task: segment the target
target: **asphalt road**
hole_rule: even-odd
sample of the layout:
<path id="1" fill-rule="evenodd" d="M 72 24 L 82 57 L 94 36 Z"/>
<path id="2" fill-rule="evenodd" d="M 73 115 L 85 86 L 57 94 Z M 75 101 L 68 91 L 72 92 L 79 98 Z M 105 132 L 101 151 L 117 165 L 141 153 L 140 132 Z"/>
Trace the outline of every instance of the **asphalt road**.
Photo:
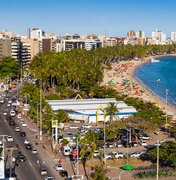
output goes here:
<path id="1" fill-rule="evenodd" d="M 28 150 L 25 148 L 24 141 L 27 137 L 21 137 L 19 132 L 15 132 L 15 127 L 18 126 L 22 129 L 16 122 L 16 125 L 17 126 L 10 126 L 7 121 L 5 116 L 3 116 L 3 111 L 8 108 L 10 111 L 11 107 L 7 107 L 5 102 L 5 104 L 0 104 L 0 113 L 1 111 L 0 120 L 0 135 L 11 135 L 14 139 L 14 141 L 12 142 L 5 141 L 5 148 L 13 147 L 14 146 L 18 145 L 18 150 L 14 150 L 13 154 L 12 155 L 13 157 L 17 157 L 19 151 L 20 151 L 25 155 L 26 159 L 26 161 L 24 162 L 20 162 L 19 161 L 18 166 L 15 167 L 15 173 L 17 174 L 17 178 L 20 180 L 27 180 L 36 179 L 38 180 L 43 179 L 45 178 L 40 175 L 40 165 L 41 163 L 42 165 L 42 160 L 39 156 L 38 154 L 32 154 L 32 150 Z M 7 167 L 8 169 L 10 159 L 8 157 L 7 162 Z M 39 160 L 40 164 L 38 164 L 37 165 L 37 160 Z M 8 154 L 6 150 L 6 155 Z M 26 127 L 22 128 L 25 129 Z M 17 123 L 17 120 L 15 120 L 16 121 Z M 14 162 L 13 165 L 14 167 Z"/>

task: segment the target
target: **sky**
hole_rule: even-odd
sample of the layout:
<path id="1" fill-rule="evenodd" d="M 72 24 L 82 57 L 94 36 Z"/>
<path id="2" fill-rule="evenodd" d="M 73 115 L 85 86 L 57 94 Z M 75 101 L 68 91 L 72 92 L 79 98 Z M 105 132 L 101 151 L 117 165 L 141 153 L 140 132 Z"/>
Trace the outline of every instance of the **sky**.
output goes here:
<path id="1" fill-rule="evenodd" d="M 62 35 L 66 33 L 74 34 L 76 33 L 81 35 L 88 34 L 98 34 L 110 36 L 126 36 L 127 31 L 132 29 L 136 31 L 141 30 L 145 32 L 149 36 L 151 35 L 151 31 L 157 28 L 161 30 L 169 36 L 171 31 L 176 31 L 176 10 L 175 12 L 176 4 L 176 0 L 0 0 L 0 31 L 7 28 L 9 31 L 16 32 L 21 35 L 27 35 L 27 28 L 31 28 L 36 27 L 42 29 L 46 32 L 52 32 L 58 35 Z"/>

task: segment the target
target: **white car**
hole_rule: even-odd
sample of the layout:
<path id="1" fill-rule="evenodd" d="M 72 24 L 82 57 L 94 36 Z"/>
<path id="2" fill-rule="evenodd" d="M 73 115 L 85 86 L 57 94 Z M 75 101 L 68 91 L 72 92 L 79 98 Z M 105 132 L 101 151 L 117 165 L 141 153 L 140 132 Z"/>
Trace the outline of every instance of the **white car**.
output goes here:
<path id="1" fill-rule="evenodd" d="M 8 100 L 8 103 L 11 104 L 12 104 L 12 100 Z"/>
<path id="2" fill-rule="evenodd" d="M 71 125 L 70 124 L 69 129 L 79 129 L 79 127 L 75 125 Z"/>
<path id="3" fill-rule="evenodd" d="M 8 113 L 5 111 L 3 113 L 4 116 L 7 116 Z"/>
<path id="4" fill-rule="evenodd" d="M 16 127 L 15 130 L 16 132 L 20 132 L 20 127 Z"/>
<path id="5" fill-rule="evenodd" d="M 29 144 L 29 140 L 26 139 L 24 142 L 25 146 L 27 144 Z"/>
<path id="6" fill-rule="evenodd" d="M 84 124 L 82 127 L 82 128 L 89 129 L 92 127 L 92 126 Z"/>
<path id="7" fill-rule="evenodd" d="M 10 112 L 10 116 L 15 116 L 16 114 L 14 110 L 11 110 Z"/>
<path id="8" fill-rule="evenodd" d="M 12 142 L 13 141 L 13 137 L 11 136 L 7 136 L 7 140 L 8 142 Z"/>
<path id="9" fill-rule="evenodd" d="M 26 122 L 21 122 L 21 126 L 26 127 L 27 126 Z"/>
<path id="10" fill-rule="evenodd" d="M 138 158 L 142 155 L 141 154 L 145 153 L 141 151 L 142 152 L 137 151 L 135 152 L 133 152 L 129 153 L 130 158 L 131 157 Z"/>
<path id="11" fill-rule="evenodd" d="M 142 146 L 147 146 L 147 143 L 145 141 L 141 141 L 138 143 Z"/>
<path id="12" fill-rule="evenodd" d="M 10 107 L 12 105 L 9 103 L 7 103 L 7 107 Z"/>
<path id="13" fill-rule="evenodd" d="M 56 170 L 57 171 L 59 171 L 64 170 L 61 164 L 55 164 L 54 167 Z"/>
<path id="14" fill-rule="evenodd" d="M 47 176 L 47 178 L 46 176 L 44 180 L 54 180 L 54 178 L 50 176 Z"/>
<path id="15" fill-rule="evenodd" d="M 18 119 L 21 119 L 21 115 L 20 112 L 17 116 Z"/>
<path id="16" fill-rule="evenodd" d="M 3 148 L 3 143 L 0 139 L 0 148 Z"/>
<path id="17" fill-rule="evenodd" d="M 112 152 L 113 156 L 116 158 L 123 158 L 124 156 L 124 154 L 120 152 Z"/>
<path id="18" fill-rule="evenodd" d="M 100 152 L 97 150 L 95 150 L 94 153 L 94 157 L 96 157 L 100 156 Z"/>
<path id="19" fill-rule="evenodd" d="M 37 149 L 32 148 L 34 149 L 32 149 L 32 154 L 37 154 L 38 153 Z"/>

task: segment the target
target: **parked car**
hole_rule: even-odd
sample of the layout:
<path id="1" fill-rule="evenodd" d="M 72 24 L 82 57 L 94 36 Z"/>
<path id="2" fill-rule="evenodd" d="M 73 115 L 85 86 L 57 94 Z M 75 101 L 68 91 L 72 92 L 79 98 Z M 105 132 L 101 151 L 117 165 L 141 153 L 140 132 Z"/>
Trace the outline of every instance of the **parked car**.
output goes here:
<path id="1" fill-rule="evenodd" d="M 94 153 L 94 157 L 96 157 L 100 156 L 100 152 L 97 150 L 95 150 Z"/>
<path id="2" fill-rule="evenodd" d="M 40 173 L 43 177 L 43 175 L 47 175 L 47 171 L 45 167 L 41 167 L 40 169 Z"/>
<path id="3" fill-rule="evenodd" d="M 112 143 L 107 143 L 106 146 L 108 148 L 114 148 L 114 144 Z"/>
<path id="4" fill-rule="evenodd" d="M 7 116 L 8 114 L 7 110 L 6 112 L 5 110 L 3 113 L 4 116 Z"/>
<path id="5" fill-rule="evenodd" d="M 7 140 L 8 142 L 12 142 L 13 141 L 13 137 L 11 136 L 7 136 Z"/>
<path id="6" fill-rule="evenodd" d="M 71 125 L 70 124 L 69 129 L 79 129 L 79 127 L 75 125 Z"/>
<path id="7" fill-rule="evenodd" d="M 82 127 L 83 128 L 90 129 L 92 126 L 84 124 Z"/>
<path id="8" fill-rule="evenodd" d="M 136 142 L 131 142 L 131 146 L 133 147 L 137 147 L 138 145 L 138 143 Z"/>
<path id="9" fill-rule="evenodd" d="M 139 137 L 139 139 L 144 140 L 151 140 L 152 139 L 149 135 L 145 134 L 141 134 Z"/>
<path id="10" fill-rule="evenodd" d="M 29 143 L 25 145 L 26 149 L 32 149 L 32 145 Z"/>
<path id="11" fill-rule="evenodd" d="M 59 172 L 60 176 L 64 177 L 68 177 L 68 172 L 66 170 L 62 170 Z"/>
<path id="12" fill-rule="evenodd" d="M 16 132 L 20 132 L 20 127 L 16 127 L 15 130 Z"/>
<path id="13" fill-rule="evenodd" d="M 138 158 L 142 155 L 141 154 L 145 153 L 141 151 L 142 152 L 138 151 L 135 151 L 137 152 L 133 152 L 129 153 L 129 155 L 131 158 L 135 157 L 133 158 Z"/>
<path id="14" fill-rule="evenodd" d="M 27 125 L 26 122 L 21 122 L 21 126 L 24 127 L 28 126 Z"/>
<path id="15" fill-rule="evenodd" d="M 15 116 L 16 114 L 14 110 L 11 110 L 10 112 L 10 116 Z"/>
<path id="16" fill-rule="evenodd" d="M 33 148 L 32 150 L 32 154 L 37 154 L 38 153 L 37 149 Z"/>
<path id="17" fill-rule="evenodd" d="M 59 171 L 64 170 L 61 164 L 55 164 L 54 167 L 56 170 L 57 171 Z"/>
<path id="18" fill-rule="evenodd" d="M 147 145 L 146 141 L 141 141 L 138 143 L 142 146 L 147 146 Z"/>
<path id="19" fill-rule="evenodd" d="M 23 137 L 27 136 L 26 135 L 26 133 L 24 132 L 20 132 L 20 135 Z"/>
<path id="20" fill-rule="evenodd" d="M 121 158 L 125 157 L 124 156 L 124 154 L 120 152 L 112 152 L 113 156 L 118 159 Z"/>
<path id="21" fill-rule="evenodd" d="M 43 179 L 46 180 L 54 180 L 54 178 L 50 176 L 47 176 Z"/>
<path id="22" fill-rule="evenodd" d="M 122 147 L 122 143 L 121 142 L 117 142 L 116 147 L 118 148 Z"/>

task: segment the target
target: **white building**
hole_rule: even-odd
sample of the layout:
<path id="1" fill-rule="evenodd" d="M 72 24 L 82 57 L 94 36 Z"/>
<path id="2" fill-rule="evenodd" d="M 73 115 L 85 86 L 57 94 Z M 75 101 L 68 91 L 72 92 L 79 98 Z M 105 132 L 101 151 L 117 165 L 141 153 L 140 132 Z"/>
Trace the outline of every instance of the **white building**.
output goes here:
<path id="1" fill-rule="evenodd" d="M 45 35 L 45 32 L 41 29 L 35 28 L 31 28 L 33 29 L 28 29 L 28 37 L 29 39 L 33 39 L 42 40 Z"/>
<path id="2" fill-rule="evenodd" d="M 158 45 L 161 44 L 161 45 L 166 43 L 166 34 L 165 34 L 161 31 L 157 29 L 153 31 L 152 32 L 152 39 L 153 43 Z"/>
<path id="3" fill-rule="evenodd" d="M 176 32 L 171 32 L 171 42 L 172 40 L 175 44 L 176 42 Z"/>
<path id="4" fill-rule="evenodd" d="M 134 107 L 130 106 L 129 106 L 122 101 L 116 101 L 116 99 L 114 98 L 106 98 L 102 99 L 81 99 L 57 100 L 47 100 L 48 104 L 50 104 L 53 111 L 56 112 L 60 109 L 67 111 L 71 120 L 86 121 L 84 122 L 95 123 L 96 121 L 96 117 L 98 117 L 98 121 L 102 122 L 103 120 L 104 122 L 104 113 L 102 110 L 102 109 L 98 111 L 98 115 L 97 112 L 97 111 L 100 107 L 107 108 L 107 107 L 110 101 L 111 102 L 115 103 L 118 109 L 118 112 L 116 112 L 117 116 L 119 119 L 127 117 L 130 115 L 137 113 L 136 109 Z M 107 122 L 109 120 L 109 116 L 107 116 L 106 118 Z"/>

